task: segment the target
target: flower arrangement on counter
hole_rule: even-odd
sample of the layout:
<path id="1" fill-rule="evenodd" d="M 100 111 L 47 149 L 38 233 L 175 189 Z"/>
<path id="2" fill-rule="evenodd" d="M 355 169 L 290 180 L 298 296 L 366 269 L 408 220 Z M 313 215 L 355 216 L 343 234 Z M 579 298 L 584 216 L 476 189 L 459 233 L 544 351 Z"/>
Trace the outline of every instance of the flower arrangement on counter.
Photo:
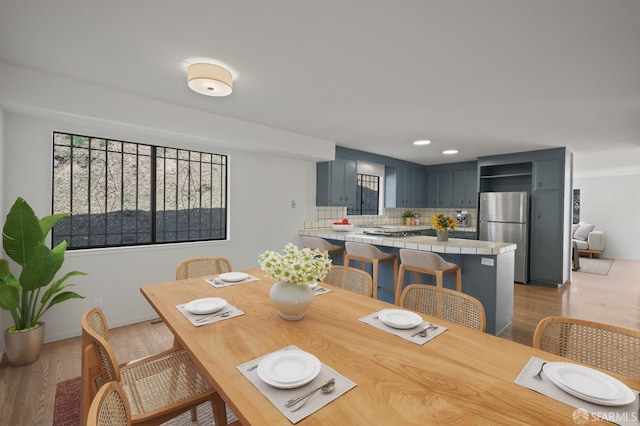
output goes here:
<path id="1" fill-rule="evenodd" d="M 292 243 L 288 243 L 284 248 L 282 253 L 274 251 L 266 251 L 258 256 L 258 260 L 262 269 L 271 278 L 280 281 L 290 282 L 300 285 L 306 285 L 324 279 L 331 266 L 331 259 L 326 251 L 306 248 L 300 249 Z"/>
<path id="2" fill-rule="evenodd" d="M 449 229 L 455 230 L 457 226 L 457 222 L 454 218 L 450 216 L 446 216 L 441 213 L 430 216 L 430 220 L 432 224 L 434 229 L 438 231 L 445 231 Z"/>

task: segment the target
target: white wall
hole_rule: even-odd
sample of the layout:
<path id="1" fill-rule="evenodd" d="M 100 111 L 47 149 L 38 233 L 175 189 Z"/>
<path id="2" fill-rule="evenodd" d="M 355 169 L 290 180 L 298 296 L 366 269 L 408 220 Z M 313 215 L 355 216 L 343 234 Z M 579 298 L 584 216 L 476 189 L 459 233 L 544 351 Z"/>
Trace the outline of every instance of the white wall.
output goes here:
<path id="1" fill-rule="evenodd" d="M 638 188 L 640 188 L 640 174 L 630 175 L 574 177 L 573 187 L 580 190 L 581 203 L 580 216 L 581 221 L 594 224 L 597 230 L 603 230 L 606 234 L 606 247 L 602 257 L 618 259 L 640 260 L 640 226 L 638 225 L 640 208 L 640 198 Z"/>
<path id="2" fill-rule="evenodd" d="M 315 161 L 305 160 L 219 148 L 214 146 L 198 146 L 192 142 L 184 145 L 188 148 L 207 150 L 230 155 L 230 216 L 229 229 L 230 241 L 96 250 L 68 252 L 62 274 L 73 269 L 89 273 L 84 277 L 76 277 L 71 281 L 79 285 L 75 289 L 87 299 L 70 301 L 55 307 L 45 315 L 46 329 L 45 342 L 80 335 L 79 318 L 84 311 L 93 306 L 97 297 L 103 298 L 104 309 L 111 326 L 119 326 L 155 317 L 153 311 L 139 292 L 139 285 L 170 280 L 175 278 L 175 267 L 180 260 L 200 256 L 224 256 L 230 259 L 235 270 L 257 267 L 257 255 L 266 249 L 281 249 L 289 240 L 299 244 L 298 227 L 315 215 Z M 1 163 L 2 172 L 6 177 L 0 198 L 2 218 L 18 196 L 25 198 L 40 217 L 51 213 L 52 131 L 59 130 L 99 136 L 116 137 L 135 142 L 153 142 L 159 145 L 176 145 L 175 140 L 165 140 L 140 134 L 131 135 L 128 127 L 113 123 L 97 125 L 92 121 L 70 123 L 13 113 L 6 113 L 4 123 L 4 159 Z M 0 324 L 11 324 L 10 316 L 4 311 Z M 297 208 L 291 208 L 291 200 L 296 200 Z"/>

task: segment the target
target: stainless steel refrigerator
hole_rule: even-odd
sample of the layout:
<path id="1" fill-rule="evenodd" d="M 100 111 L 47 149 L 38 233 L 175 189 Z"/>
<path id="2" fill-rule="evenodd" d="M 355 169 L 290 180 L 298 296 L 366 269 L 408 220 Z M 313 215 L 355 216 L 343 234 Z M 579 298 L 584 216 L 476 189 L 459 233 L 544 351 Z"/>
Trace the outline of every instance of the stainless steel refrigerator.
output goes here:
<path id="1" fill-rule="evenodd" d="M 479 239 L 485 241 L 513 243 L 518 244 L 515 253 L 515 271 L 514 282 L 527 283 L 529 279 L 529 252 L 529 194 L 525 192 L 487 192 L 480 193 L 479 216 Z"/>

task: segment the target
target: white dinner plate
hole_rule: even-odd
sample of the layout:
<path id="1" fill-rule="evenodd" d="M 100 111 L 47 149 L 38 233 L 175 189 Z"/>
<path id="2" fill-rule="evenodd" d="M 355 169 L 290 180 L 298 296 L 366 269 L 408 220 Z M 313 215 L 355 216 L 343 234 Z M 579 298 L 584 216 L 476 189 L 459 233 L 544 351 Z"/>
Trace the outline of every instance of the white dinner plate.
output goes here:
<path id="1" fill-rule="evenodd" d="M 579 365 L 565 362 L 551 362 L 545 365 L 544 370 L 545 375 L 558 387 L 568 393 L 578 398 L 601 405 L 612 406 L 626 405 L 634 401 L 636 397 L 633 391 L 623 383 L 612 377 L 597 370 Z"/>
<path id="2" fill-rule="evenodd" d="M 386 309 L 379 312 L 378 317 L 384 324 L 397 329 L 408 329 L 416 327 L 424 321 L 421 316 L 413 312 L 399 309 Z"/>
<path id="3" fill-rule="evenodd" d="M 227 305 L 227 300 L 217 297 L 207 298 L 197 299 L 187 303 L 184 307 L 188 312 L 199 315 L 204 314 L 210 314 L 219 311 Z"/>
<path id="4" fill-rule="evenodd" d="M 223 281 L 230 282 L 236 282 L 244 280 L 249 277 L 248 274 L 240 272 L 230 272 L 226 273 L 220 274 L 218 278 Z"/>
<path id="5" fill-rule="evenodd" d="M 277 388 L 288 389 L 302 386 L 308 383 L 318 375 L 321 369 L 321 364 L 317 357 L 309 353 L 299 350 L 286 350 L 276 352 L 267 356 L 260 361 L 257 368 L 257 373 L 260 379 L 272 386 Z"/>

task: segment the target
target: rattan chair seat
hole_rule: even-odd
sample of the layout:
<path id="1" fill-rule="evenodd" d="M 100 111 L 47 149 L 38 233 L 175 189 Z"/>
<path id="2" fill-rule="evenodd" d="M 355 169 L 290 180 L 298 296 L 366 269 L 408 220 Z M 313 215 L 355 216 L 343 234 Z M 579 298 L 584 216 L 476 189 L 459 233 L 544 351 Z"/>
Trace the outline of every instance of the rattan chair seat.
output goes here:
<path id="1" fill-rule="evenodd" d="M 84 314 L 81 321 L 83 332 L 83 377 L 83 393 L 88 393 L 92 398 L 97 392 L 97 379 L 103 382 L 119 382 L 123 388 L 130 406 L 132 424 L 159 424 L 189 410 L 206 401 L 211 402 L 215 420 L 217 425 L 227 425 L 225 403 L 191 360 L 183 348 L 174 348 L 134 361 L 120 367 L 113 351 L 105 336 L 108 332 L 108 325 L 100 308 L 92 308 Z M 192 419 L 195 420 L 195 411 L 192 411 Z M 89 367 L 96 364 L 97 368 Z"/>
<path id="2" fill-rule="evenodd" d="M 190 359 L 184 349 L 169 350 L 129 364 L 121 369 L 121 383 L 130 403 L 132 416 L 144 415 L 158 410 L 162 410 L 168 406 L 197 398 L 206 401 L 213 389 L 207 380 L 202 375 Z"/>

